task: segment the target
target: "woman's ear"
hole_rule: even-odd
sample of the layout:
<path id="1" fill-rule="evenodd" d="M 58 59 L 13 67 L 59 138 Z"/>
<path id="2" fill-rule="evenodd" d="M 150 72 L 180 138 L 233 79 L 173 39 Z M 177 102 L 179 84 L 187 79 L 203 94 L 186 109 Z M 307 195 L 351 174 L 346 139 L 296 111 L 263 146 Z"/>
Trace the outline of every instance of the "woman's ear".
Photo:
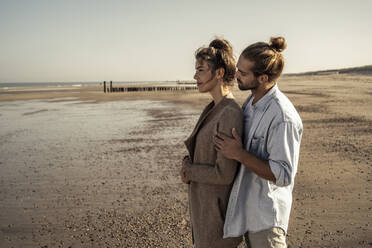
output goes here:
<path id="1" fill-rule="evenodd" d="M 218 68 L 216 71 L 216 78 L 220 80 L 222 80 L 224 76 L 225 71 L 224 68 L 220 67 L 222 68 Z"/>

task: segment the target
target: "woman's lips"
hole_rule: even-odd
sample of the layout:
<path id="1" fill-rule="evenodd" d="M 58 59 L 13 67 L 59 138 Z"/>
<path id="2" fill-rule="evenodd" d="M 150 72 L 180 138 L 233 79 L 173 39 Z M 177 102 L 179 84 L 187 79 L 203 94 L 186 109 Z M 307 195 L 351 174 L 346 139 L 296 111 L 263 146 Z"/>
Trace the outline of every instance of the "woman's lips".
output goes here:
<path id="1" fill-rule="evenodd" d="M 198 82 L 197 81 L 197 86 L 201 86 L 203 84 Z"/>

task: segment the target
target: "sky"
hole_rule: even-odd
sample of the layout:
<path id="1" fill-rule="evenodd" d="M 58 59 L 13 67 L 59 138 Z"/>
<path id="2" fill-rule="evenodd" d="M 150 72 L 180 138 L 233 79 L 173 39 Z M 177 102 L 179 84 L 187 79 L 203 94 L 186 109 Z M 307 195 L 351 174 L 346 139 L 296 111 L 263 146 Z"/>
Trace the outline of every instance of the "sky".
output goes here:
<path id="1" fill-rule="evenodd" d="M 286 62 L 284 73 L 290 73 L 368 65 L 372 64 L 372 0 L 268 0 L 262 1 L 248 0 L 230 1 L 161 0 L 0 0 L 0 82 L 75 82 L 112 80 L 117 81 L 137 81 L 192 80 L 194 72 L 194 51 L 202 46 L 207 46 L 214 37 L 226 38 L 232 45 L 237 58 L 244 48 L 257 41 L 269 41 L 271 36 L 283 36 L 287 42 L 287 49 L 282 52 Z"/>

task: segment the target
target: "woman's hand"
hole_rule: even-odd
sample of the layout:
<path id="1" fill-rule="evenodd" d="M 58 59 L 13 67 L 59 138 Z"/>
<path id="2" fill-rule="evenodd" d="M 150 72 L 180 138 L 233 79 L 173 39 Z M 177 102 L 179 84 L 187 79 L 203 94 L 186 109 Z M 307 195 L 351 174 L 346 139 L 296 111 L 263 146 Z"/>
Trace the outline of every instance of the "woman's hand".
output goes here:
<path id="1" fill-rule="evenodd" d="M 183 159 L 182 163 L 182 167 L 186 167 L 190 165 L 191 164 L 191 160 L 189 156 L 185 156 Z"/>
<path id="2" fill-rule="evenodd" d="M 185 173 L 184 167 L 182 167 L 180 173 L 181 178 L 182 182 L 186 184 L 190 184 L 190 180 L 187 179 Z"/>
<path id="3" fill-rule="evenodd" d="M 188 179 L 187 179 L 185 171 L 185 167 L 186 167 L 191 164 L 191 160 L 190 160 L 189 156 L 185 156 L 182 162 L 182 167 L 180 171 L 180 174 L 182 182 L 186 184 L 190 184 L 190 180 Z"/>

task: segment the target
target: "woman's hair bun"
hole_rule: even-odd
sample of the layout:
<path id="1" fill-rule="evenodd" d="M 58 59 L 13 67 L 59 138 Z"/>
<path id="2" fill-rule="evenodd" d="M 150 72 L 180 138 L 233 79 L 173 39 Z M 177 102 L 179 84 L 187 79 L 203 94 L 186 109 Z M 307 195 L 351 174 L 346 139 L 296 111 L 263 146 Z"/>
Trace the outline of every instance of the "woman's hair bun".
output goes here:
<path id="1" fill-rule="evenodd" d="M 279 52 L 281 52 L 285 49 L 287 45 L 285 39 L 282 37 L 271 37 L 270 42 L 270 47 L 271 47 Z"/>
<path id="2" fill-rule="evenodd" d="M 234 56 L 232 47 L 228 41 L 220 38 L 216 38 L 212 41 L 211 41 L 208 47 L 202 47 L 198 49 L 195 53 L 195 57 L 197 61 L 202 60 L 208 63 L 208 66 L 214 71 L 220 68 L 224 68 L 223 82 L 225 86 L 232 86 L 234 82 L 235 75 L 236 69 L 236 64 Z"/>
<path id="3" fill-rule="evenodd" d="M 215 38 L 209 45 L 209 47 L 214 47 L 212 48 L 223 50 L 231 54 L 233 53 L 232 49 L 233 50 L 230 44 L 227 40 L 218 38 Z"/>

